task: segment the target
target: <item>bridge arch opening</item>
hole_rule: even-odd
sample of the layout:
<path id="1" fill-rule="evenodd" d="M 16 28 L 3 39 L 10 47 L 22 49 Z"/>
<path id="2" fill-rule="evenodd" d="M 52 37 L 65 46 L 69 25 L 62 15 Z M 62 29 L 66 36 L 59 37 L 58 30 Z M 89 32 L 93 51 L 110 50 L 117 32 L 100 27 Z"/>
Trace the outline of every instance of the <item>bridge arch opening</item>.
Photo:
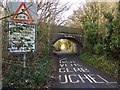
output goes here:
<path id="1" fill-rule="evenodd" d="M 73 38 L 69 37 L 65 38 L 59 38 L 53 41 L 52 44 L 52 51 L 55 53 L 78 53 L 82 51 L 82 44 L 80 42 Z"/>

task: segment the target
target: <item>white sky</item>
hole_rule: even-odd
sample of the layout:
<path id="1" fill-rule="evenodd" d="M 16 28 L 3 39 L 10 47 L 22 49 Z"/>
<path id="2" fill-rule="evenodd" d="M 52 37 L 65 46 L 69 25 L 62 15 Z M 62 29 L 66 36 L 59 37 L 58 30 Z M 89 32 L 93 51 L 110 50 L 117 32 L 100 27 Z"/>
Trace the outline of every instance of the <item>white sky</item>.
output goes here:
<path id="1" fill-rule="evenodd" d="M 62 18 L 67 19 L 68 17 L 69 16 L 73 14 L 73 10 L 79 9 L 77 8 L 84 4 L 86 0 L 61 0 L 59 1 L 63 4 L 70 3 L 68 4 L 72 5 L 70 9 L 63 14 Z M 38 0 L 8 0 L 9 1 L 40 1 Z M 3 1 L 7 1 L 7 0 L 3 0 Z"/>
<path id="2" fill-rule="evenodd" d="M 65 19 L 66 19 L 71 15 L 73 14 L 73 11 L 78 9 L 78 7 L 80 7 L 86 3 L 86 0 L 61 0 L 59 1 L 63 4 L 68 3 L 71 5 L 72 5 L 70 9 L 64 13 L 62 17 Z"/>

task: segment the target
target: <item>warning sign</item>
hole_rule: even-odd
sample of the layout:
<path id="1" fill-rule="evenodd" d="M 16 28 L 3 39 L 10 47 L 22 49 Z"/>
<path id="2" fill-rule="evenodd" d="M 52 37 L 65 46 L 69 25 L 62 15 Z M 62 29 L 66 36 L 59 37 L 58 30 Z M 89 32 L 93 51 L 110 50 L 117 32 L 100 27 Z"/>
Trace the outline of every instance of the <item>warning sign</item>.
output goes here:
<path id="1" fill-rule="evenodd" d="M 12 17 L 12 21 L 13 20 L 21 22 L 32 22 L 33 20 L 31 15 L 28 10 L 28 6 L 27 8 L 25 4 L 23 1 L 15 12 Z"/>
<path id="2" fill-rule="evenodd" d="M 8 18 L 7 17 L 7 21 L 23 22 L 28 23 L 37 23 L 38 14 L 37 13 L 37 3 L 31 2 L 16 2 L 10 1 L 12 2 L 8 2 L 8 11 L 9 9 L 8 13 L 11 17 L 11 14 L 13 14 L 12 17 Z"/>

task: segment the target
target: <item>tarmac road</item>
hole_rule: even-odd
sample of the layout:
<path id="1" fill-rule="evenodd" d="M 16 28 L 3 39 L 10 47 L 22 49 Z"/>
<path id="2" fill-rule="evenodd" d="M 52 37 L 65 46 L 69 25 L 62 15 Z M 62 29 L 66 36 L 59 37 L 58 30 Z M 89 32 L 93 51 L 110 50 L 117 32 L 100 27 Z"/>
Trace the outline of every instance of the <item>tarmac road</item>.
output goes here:
<path id="1" fill-rule="evenodd" d="M 54 88 L 81 88 L 81 89 L 84 88 L 101 88 L 100 90 L 102 89 L 103 90 L 102 88 L 107 88 L 107 90 L 113 89 L 118 90 L 118 80 L 114 78 L 103 72 L 102 72 L 95 68 L 91 66 L 86 64 L 83 62 L 74 54 L 57 53 L 57 55 L 56 55 L 58 59 L 58 65 L 57 72 L 55 76 L 56 77 L 55 84 L 53 87 Z"/>

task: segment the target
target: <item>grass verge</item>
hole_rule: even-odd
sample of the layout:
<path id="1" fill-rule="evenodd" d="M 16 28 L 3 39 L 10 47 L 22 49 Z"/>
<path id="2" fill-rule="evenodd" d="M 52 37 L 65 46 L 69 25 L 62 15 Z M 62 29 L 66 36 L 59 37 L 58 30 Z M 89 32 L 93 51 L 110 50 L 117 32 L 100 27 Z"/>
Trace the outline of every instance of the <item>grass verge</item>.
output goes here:
<path id="1" fill-rule="evenodd" d="M 118 77 L 118 61 L 111 59 L 113 58 L 107 58 L 109 57 L 102 55 L 104 56 L 95 55 L 91 55 L 91 56 L 86 53 L 82 53 L 84 54 L 80 54 L 80 56 L 79 56 L 81 60 L 88 64 L 93 66 L 102 71 L 112 76 L 117 77 Z"/>

